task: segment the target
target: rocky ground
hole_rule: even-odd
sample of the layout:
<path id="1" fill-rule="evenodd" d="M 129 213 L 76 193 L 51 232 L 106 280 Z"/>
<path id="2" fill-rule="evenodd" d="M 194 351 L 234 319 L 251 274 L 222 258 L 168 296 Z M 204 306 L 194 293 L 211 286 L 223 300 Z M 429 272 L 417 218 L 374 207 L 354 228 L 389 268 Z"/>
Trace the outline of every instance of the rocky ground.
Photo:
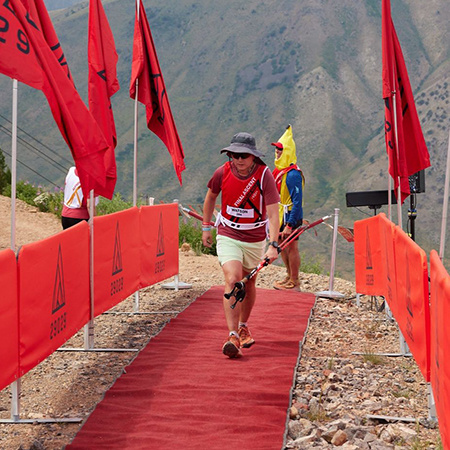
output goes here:
<path id="1" fill-rule="evenodd" d="M 290 407 L 287 411 L 287 429 L 284 449 L 329 449 L 333 448 L 385 450 L 390 449 L 440 449 L 438 428 L 428 421 L 427 386 L 412 358 L 378 356 L 383 353 L 400 353 L 399 337 L 397 328 L 369 297 L 362 297 L 358 307 L 353 282 L 335 279 L 334 290 L 346 295 L 342 300 L 319 298 L 314 307 L 296 371 Z M 136 351 L 114 352 L 89 352 L 57 351 L 21 379 L 20 418 L 35 421 L 29 424 L 0 424 L 0 448 L 10 450 L 61 449 L 71 441 L 88 415 L 136 355 Z M 224 284 L 216 258 L 180 250 L 180 281 L 192 284 L 192 288 L 178 291 L 164 289 L 163 283 L 141 290 L 139 299 L 139 314 L 133 314 L 134 297 L 128 299 L 113 309 L 114 314 L 104 314 L 95 320 L 95 348 L 142 350 L 152 336 L 156 335 L 167 322 L 213 285 Z M 20 203 L 17 215 L 17 246 L 43 238 L 61 230 L 58 219 Z M 301 291 L 312 293 L 329 289 L 329 277 L 302 273 Z M 8 214 L 9 200 L 0 196 L 0 249 L 10 246 Z M 271 288 L 274 281 L 283 277 L 284 269 L 273 264 L 263 270 L 258 277 L 258 287 Z M 0 419 L 10 419 L 10 388 L 0 391 Z M 64 347 L 79 348 L 83 347 L 83 331 L 79 331 Z M 81 419 L 74 423 L 43 423 L 47 418 Z"/>

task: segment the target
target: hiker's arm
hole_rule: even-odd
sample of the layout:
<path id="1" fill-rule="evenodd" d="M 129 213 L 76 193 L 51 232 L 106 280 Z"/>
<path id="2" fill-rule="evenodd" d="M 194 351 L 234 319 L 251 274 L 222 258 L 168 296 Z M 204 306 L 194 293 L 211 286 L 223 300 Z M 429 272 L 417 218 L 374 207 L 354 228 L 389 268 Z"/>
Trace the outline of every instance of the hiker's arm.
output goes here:
<path id="1" fill-rule="evenodd" d="M 267 208 L 267 214 L 269 222 L 269 242 L 278 242 L 279 226 L 280 228 L 279 221 L 279 212 L 278 203 L 273 203 L 275 204 L 267 205 L 266 210 Z M 278 250 L 272 246 L 270 244 L 263 258 L 269 258 L 270 262 L 273 262 L 278 256 Z"/>
<path id="2" fill-rule="evenodd" d="M 203 223 L 208 224 L 212 219 L 213 213 L 217 198 L 219 194 L 213 193 L 210 188 L 208 190 L 205 199 L 203 207 Z M 209 231 L 207 225 L 202 225 L 202 242 L 205 247 L 212 247 L 212 237 L 211 228 L 209 225 Z"/>

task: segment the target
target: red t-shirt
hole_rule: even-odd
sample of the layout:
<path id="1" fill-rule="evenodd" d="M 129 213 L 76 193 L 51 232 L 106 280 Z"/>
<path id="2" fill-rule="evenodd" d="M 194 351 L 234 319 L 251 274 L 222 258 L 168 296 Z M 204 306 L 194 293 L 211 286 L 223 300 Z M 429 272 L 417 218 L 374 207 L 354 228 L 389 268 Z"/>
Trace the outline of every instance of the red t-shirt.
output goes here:
<path id="1" fill-rule="evenodd" d="M 244 242 L 258 242 L 264 240 L 266 237 L 266 231 L 265 227 L 262 227 L 251 230 L 239 230 L 219 224 L 218 227 L 218 234 L 232 238 Z M 263 214 L 264 220 L 267 216 L 266 211 L 266 205 L 277 204 L 280 200 L 279 194 L 272 174 L 269 169 L 264 174 L 262 186 L 263 206 Z M 222 182 L 224 167 L 222 164 L 214 173 L 207 186 L 214 194 L 220 194 L 222 187 Z M 256 170 L 256 168 L 246 177 L 241 177 L 234 171 L 234 175 L 242 179 L 247 179 L 253 176 L 253 175 Z"/>

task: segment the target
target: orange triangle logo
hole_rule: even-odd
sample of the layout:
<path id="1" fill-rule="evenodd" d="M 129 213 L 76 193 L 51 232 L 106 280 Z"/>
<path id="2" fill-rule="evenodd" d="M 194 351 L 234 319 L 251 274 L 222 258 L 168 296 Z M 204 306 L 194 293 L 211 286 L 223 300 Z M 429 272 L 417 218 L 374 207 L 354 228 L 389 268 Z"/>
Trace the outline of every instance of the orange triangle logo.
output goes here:
<path id="1" fill-rule="evenodd" d="M 414 317 L 413 312 L 411 297 L 411 284 L 410 273 L 409 264 L 406 264 L 406 274 L 405 287 L 406 293 L 405 291 L 406 299 L 406 307 L 408 312 L 412 318 Z M 405 255 L 405 260 L 408 261 L 408 253 L 406 250 Z"/>
<path id="2" fill-rule="evenodd" d="M 112 275 L 115 275 L 119 273 L 123 270 L 122 259 L 121 243 L 120 236 L 119 224 L 117 221 L 115 240 L 114 249 L 113 262 Z"/>
<path id="3" fill-rule="evenodd" d="M 158 234 L 157 248 L 157 252 L 156 256 L 158 257 L 163 256 L 165 252 L 164 243 L 164 231 L 163 226 L 162 213 L 161 212 L 160 217 L 159 227 Z"/>
<path id="4" fill-rule="evenodd" d="M 61 245 L 59 245 L 58 254 L 57 264 L 53 294 L 52 309 L 52 314 L 56 313 L 60 309 L 65 305 L 65 294 L 64 283 L 63 262 L 62 258 Z"/>
<path id="5" fill-rule="evenodd" d="M 367 270 L 371 270 L 373 268 L 372 261 L 371 246 L 370 241 L 370 237 L 368 227 L 366 229 L 366 268 Z"/>

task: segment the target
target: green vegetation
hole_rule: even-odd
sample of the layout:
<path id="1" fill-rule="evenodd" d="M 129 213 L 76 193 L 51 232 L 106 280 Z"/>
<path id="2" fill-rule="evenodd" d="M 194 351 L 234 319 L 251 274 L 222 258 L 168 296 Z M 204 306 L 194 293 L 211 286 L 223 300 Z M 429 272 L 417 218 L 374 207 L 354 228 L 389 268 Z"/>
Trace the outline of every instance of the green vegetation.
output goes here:
<path id="1" fill-rule="evenodd" d="M 414 438 L 410 446 L 411 450 L 428 450 L 429 448 L 433 448 L 437 450 L 443 450 L 442 442 L 441 441 L 439 437 L 437 441 L 433 446 L 433 444 L 434 443 L 428 440 L 422 440 L 418 437 L 417 437 L 415 438 Z"/>
<path id="2" fill-rule="evenodd" d="M 366 348 L 363 354 L 363 358 L 364 362 L 369 363 L 373 365 L 381 365 L 385 364 L 385 359 L 381 356 L 377 354 L 374 353 L 371 349 L 367 348 Z"/>
<path id="3" fill-rule="evenodd" d="M 301 264 L 300 268 L 301 272 L 306 273 L 310 273 L 319 275 L 323 274 L 323 268 L 317 257 L 318 256 L 305 256 L 302 252 L 301 255 Z"/>
<path id="4" fill-rule="evenodd" d="M 96 207 L 96 215 L 100 216 L 110 214 L 130 208 L 133 206 L 133 201 L 128 201 L 123 199 L 120 193 L 116 193 L 111 200 L 105 199 L 107 198 L 100 197 L 98 205 Z M 138 200 L 138 206 L 144 203 Z"/>
<path id="5" fill-rule="evenodd" d="M 214 242 L 211 248 L 204 247 L 202 244 L 202 233 L 200 225 L 200 222 L 189 219 L 187 223 L 180 221 L 179 230 L 179 247 L 184 243 L 188 243 L 194 251 L 198 254 L 204 253 L 205 254 L 217 255 L 216 245 L 215 240 L 216 235 L 216 231 L 214 228 L 212 231 Z"/>
<path id="6" fill-rule="evenodd" d="M 63 191 L 59 189 L 52 193 L 47 191 L 41 186 L 35 186 L 27 181 L 19 180 L 16 184 L 16 198 L 17 198 L 32 206 L 37 207 L 40 211 L 52 213 L 61 218 L 61 216 L 63 197 Z M 11 184 L 9 183 L 2 192 L 3 195 L 11 197 Z"/>
<path id="7" fill-rule="evenodd" d="M 0 147 L 0 194 L 2 194 L 4 190 L 11 182 L 11 172 L 9 168 L 7 166 L 4 155 Z"/>

